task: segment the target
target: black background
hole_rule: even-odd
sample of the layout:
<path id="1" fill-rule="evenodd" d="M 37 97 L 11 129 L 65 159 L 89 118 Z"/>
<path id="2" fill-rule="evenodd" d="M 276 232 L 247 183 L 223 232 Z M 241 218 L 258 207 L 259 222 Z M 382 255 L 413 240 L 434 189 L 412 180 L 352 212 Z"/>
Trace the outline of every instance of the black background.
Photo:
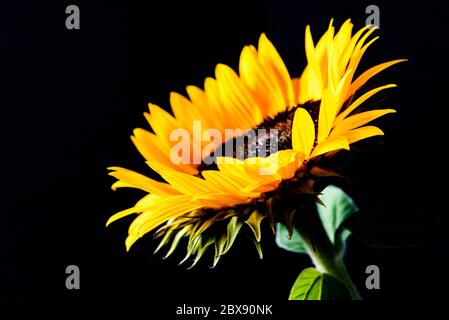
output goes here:
<path id="1" fill-rule="evenodd" d="M 104 224 L 110 215 L 133 204 L 143 195 L 135 190 L 110 191 L 110 184 L 115 180 L 107 175 L 106 166 L 118 165 L 151 174 L 129 139 L 133 127 L 148 127 L 142 115 L 149 101 L 167 107 L 169 91 L 183 92 L 187 84 L 202 86 L 204 78 L 213 75 L 215 65 L 220 62 L 236 67 L 241 48 L 247 44 L 256 44 L 261 32 L 266 32 L 278 49 L 293 75 L 298 76 L 305 64 L 303 39 L 306 24 L 310 24 L 315 39 L 323 33 L 333 16 L 337 26 L 350 17 L 358 28 L 364 25 L 366 5 L 377 4 L 380 8 L 381 38 L 368 52 L 362 64 L 364 68 L 395 58 L 409 58 L 409 62 L 394 67 L 378 78 L 379 84 L 398 83 L 386 100 L 386 107 L 395 107 L 399 112 L 381 123 L 387 135 L 371 149 L 355 154 L 345 166 L 345 174 L 351 178 L 353 195 L 360 207 L 400 208 L 410 210 L 409 220 L 422 226 L 428 235 L 430 246 L 423 248 L 382 249 L 370 247 L 351 237 L 346 258 L 350 272 L 367 300 L 424 299 L 447 299 L 445 270 L 447 254 L 446 206 L 443 183 L 447 158 L 443 150 L 447 144 L 444 122 L 446 111 L 448 42 L 446 38 L 448 11 L 434 0 L 417 5 L 403 1 L 397 2 L 277 1 L 253 2 L 211 1 L 206 3 L 184 2 L 78 1 L 81 13 L 81 30 L 66 30 L 65 25 L 67 3 L 24 1 L 2 6 L 0 23 L 1 89 L 1 206 L 0 297 L 34 299 L 94 299 L 143 298 L 152 306 L 168 301 L 179 303 L 263 302 L 284 301 L 297 274 L 311 263 L 306 256 L 292 254 L 277 248 L 268 231 L 263 236 L 264 260 L 258 260 L 256 252 L 242 236 L 214 270 L 209 268 L 211 260 L 204 259 L 193 271 L 176 265 L 184 252 L 166 260 L 152 254 L 156 244 L 149 236 L 137 242 L 129 253 L 125 253 L 124 242 L 131 219 L 124 219 L 105 229 Z M 368 264 L 377 264 L 381 271 L 381 291 L 364 290 L 365 269 Z M 81 290 L 65 289 L 65 267 L 71 264 L 79 265 L 81 272 Z"/>

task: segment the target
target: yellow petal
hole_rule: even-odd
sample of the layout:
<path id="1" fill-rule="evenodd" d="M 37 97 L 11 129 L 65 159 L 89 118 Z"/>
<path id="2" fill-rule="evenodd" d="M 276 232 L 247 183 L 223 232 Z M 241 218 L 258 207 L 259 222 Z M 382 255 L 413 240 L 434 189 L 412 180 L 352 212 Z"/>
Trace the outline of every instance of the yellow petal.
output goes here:
<path id="1" fill-rule="evenodd" d="M 222 130 L 221 123 L 220 119 L 222 119 L 222 114 L 221 109 L 214 105 L 209 104 L 206 94 L 203 90 L 193 85 L 186 86 L 186 90 L 191 101 L 195 108 L 199 110 L 209 110 L 210 115 L 212 116 L 208 117 L 209 125 L 211 128 L 215 128 L 221 131 Z"/>
<path id="2" fill-rule="evenodd" d="M 256 196 L 250 197 L 239 194 L 234 193 L 234 194 L 218 192 L 204 192 L 206 193 L 197 194 L 192 200 L 193 202 L 201 204 L 204 207 L 210 208 L 217 209 L 234 206 L 240 204 L 245 204 L 250 202 L 255 198 L 260 196 L 260 194 L 252 193 Z"/>
<path id="3" fill-rule="evenodd" d="M 351 39 L 351 36 L 353 25 L 350 20 L 351 19 L 347 19 L 342 25 L 336 35 L 334 39 L 334 53 L 336 57 L 336 61 L 340 61 L 347 46 Z"/>
<path id="4" fill-rule="evenodd" d="M 262 178 L 258 175 L 252 175 L 246 170 L 245 166 L 245 162 L 241 160 L 229 157 L 218 157 L 216 162 L 219 169 L 222 173 L 230 177 L 234 180 L 241 185 L 246 185 L 254 181 L 258 181 Z M 249 160 L 244 160 L 247 162 Z"/>
<path id="5" fill-rule="evenodd" d="M 217 81 L 211 77 L 205 78 L 204 85 L 205 89 L 204 92 L 209 106 L 213 107 L 212 111 L 218 110 L 217 114 L 224 123 L 222 128 L 233 127 L 228 125 L 232 124 L 232 119 L 225 118 L 224 108 L 219 98 L 219 89 L 217 85 Z"/>
<path id="6" fill-rule="evenodd" d="M 365 42 L 372 33 L 377 29 L 373 28 L 368 29 L 366 27 L 361 30 L 367 30 L 367 32 L 359 39 L 355 45 L 353 52 L 352 51 L 349 67 L 350 68 L 355 70 L 356 68 L 356 64 L 354 64 L 355 60 L 362 50 L 363 47 Z"/>
<path id="7" fill-rule="evenodd" d="M 310 98 L 314 100 L 320 100 L 323 90 L 323 84 L 322 73 L 319 62 L 319 56 L 316 54 L 310 29 L 310 26 L 307 26 L 305 36 L 305 48 L 308 65 L 310 69 L 308 76 L 308 82 L 307 87 L 309 92 Z"/>
<path id="8" fill-rule="evenodd" d="M 360 88 L 371 78 L 380 72 L 389 67 L 395 64 L 402 62 L 407 61 L 407 59 L 398 59 L 392 61 L 386 62 L 375 66 L 369 69 L 363 73 L 352 83 L 350 88 L 347 94 L 346 99 L 347 99 L 351 96 Z"/>
<path id="9" fill-rule="evenodd" d="M 139 128 L 134 130 L 134 136 L 130 136 L 132 141 L 138 150 L 149 163 L 154 163 L 159 166 L 163 166 L 184 172 L 190 174 L 195 174 L 198 172 L 193 165 L 181 163 L 177 165 L 172 162 L 170 158 L 170 148 L 163 143 L 162 143 L 160 138 L 151 133 Z"/>
<path id="10" fill-rule="evenodd" d="M 306 159 L 308 159 L 310 155 L 315 139 L 315 129 L 313 121 L 311 117 L 307 111 L 302 108 L 298 108 L 295 112 L 292 129 L 292 140 L 293 150 L 303 153 Z"/>
<path id="11" fill-rule="evenodd" d="M 135 206 L 119 212 L 110 217 L 106 223 L 106 226 L 109 226 L 111 223 L 124 217 L 130 215 L 134 213 L 139 213 L 143 211 L 143 210 L 147 210 L 151 208 L 159 201 L 161 201 L 161 197 L 151 194 L 153 195 L 148 195 L 138 202 Z M 141 200 L 146 200 L 144 201 Z"/>
<path id="12" fill-rule="evenodd" d="M 261 110 L 257 105 L 249 91 L 246 88 L 233 70 L 229 67 L 223 64 L 217 64 L 215 72 L 217 80 L 221 89 L 221 96 L 223 101 L 226 101 L 225 106 L 229 109 L 229 113 L 236 117 L 239 117 L 240 121 L 240 128 L 247 130 L 261 122 L 263 118 Z"/>
<path id="13" fill-rule="evenodd" d="M 318 143 L 321 143 L 326 140 L 329 135 L 331 129 L 334 121 L 337 109 L 337 102 L 335 96 L 329 91 L 331 90 L 326 89 L 323 95 L 322 101 L 321 101 L 319 110 L 318 127 Z"/>
<path id="14" fill-rule="evenodd" d="M 203 112 L 197 108 L 184 96 L 175 92 L 170 92 L 170 103 L 174 113 L 180 123 L 180 128 L 186 129 L 189 133 L 191 152 L 191 160 L 196 159 L 201 159 L 202 154 L 201 153 L 202 141 L 201 139 L 203 130 L 207 130 L 210 126 L 211 121 L 210 120 L 211 114 Z M 202 131 L 195 132 L 194 125 L 196 121 Z M 190 161 L 187 163 L 191 163 L 194 161 Z"/>
<path id="15" fill-rule="evenodd" d="M 171 186 L 180 192 L 187 195 L 193 195 L 203 192 L 210 191 L 207 184 L 205 180 L 194 176 L 173 170 L 160 167 L 154 167 L 153 169 L 159 173 Z"/>
<path id="16" fill-rule="evenodd" d="M 258 181 L 269 179 L 272 179 L 272 176 L 276 176 L 278 168 L 273 158 L 254 157 L 245 159 L 244 163 L 244 167 L 248 175 L 258 176 Z"/>
<path id="17" fill-rule="evenodd" d="M 374 89 L 364 94 L 360 97 L 354 102 L 345 110 L 338 115 L 334 122 L 334 126 L 335 126 L 345 118 L 354 110 L 364 102 L 378 92 L 385 89 L 390 88 L 396 87 L 396 85 L 394 84 L 387 84 L 389 85 L 382 86 Z"/>
<path id="18" fill-rule="evenodd" d="M 272 73 L 277 81 L 279 86 L 283 93 L 285 102 L 285 107 L 297 105 L 296 104 L 294 96 L 294 91 L 290 75 L 281 57 L 274 46 L 266 36 L 263 32 L 259 39 L 259 57 L 262 64 L 267 67 L 271 69 Z"/>
<path id="19" fill-rule="evenodd" d="M 350 144 L 354 143 L 360 140 L 379 135 L 384 135 L 383 131 L 378 128 L 374 126 L 366 126 L 351 130 L 344 135 L 348 140 Z"/>
<path id="20" fill-rule="evenodd" d="M 297 105 L 300 103 L 299 100 L 299 94 L 300 82 L 300 78 L 293 78 L 292 81 L 292 85 L 294 89 L 294 104 Z"/>
<path id="21" fill-rule="evenodd" d="M 322 143 L 317 145 L 314 149 L 312 153 L 311 158 L 330 152 L 338 150 L 343 149 L 349 150 L 349 144 L 347 139 L 343 137 L 335 137 L 337 138 L 332 138 Z"/>
<path id="22" fill-rule="evenodd" d="M 117 213 L 110 217 L 106 223 L 106 227 L 110 225 L 113 222 L 129 215 L 136 213 L 136 208 L 132 207 L 125 210 L 123 210 Z"/>
<path id="23" fill-rule="evenodd" d="M 158 106 L 154 104 L 149 103 L 148 106 L 149 106 L 150 114 L 147 114 L 146 117 L 154 132 L 160 137 L 162 142 L 169 146 L 169 141 L 172 130 L 178 127 L 177 120 L 174 118 L 167 112 Z"/>
<path id="24" fill-rule="evenodd" d="M 371 121 L 376 119 L 386 114 L 393 113 L 397 112 L 393 109 L 382 109 L 380 110 L 376 110 L 368 111 L 351 116 L 343 120 L 334 128 L 332 132 L 331 137 L 333 137 L 345 134 L 349 131 L 356 128 L 360 127 Z"/>
<path id="25" fill-rule="evenodd" d="M 202 207 L 200 205 L 189 201 L 190 197 L 188 196 L 173 196 L 168 198 L 163 199 L 153 210 L 144 212 L 135 219 L 130 226 L 129 231 L 129 235 L 126 241 L 127 250 L 129 250 L 131 246 L 136 240 L 166 221 L 180 216 L 191 211 Z"/>
<path id="26" fill-rule="evenodd" d="M 254 46 L 246 46 L 242 51 L 239 64 L 239 72 L 242 80 L 252 91 L 256 100 L 261 107 L 265 116 L 271 116 L 281 111 L 286 107 L 282 92 L 274 79 L 270 75 L 269 71 L 263 68 L 259 61 L 257 51 Z"/>
<path id="27" fill-rule="evenodd" d="M 301 166 L 305 158 L 303 154 L 297 151 L 291 150 L 282 150 L 277 152 L 274 156 L 276 157 L 276 161 L 278 161 L 278 168 L 277 173 L 284 179 L 288 179 L 292 178 L 295 174 L 297 169 Z"/>
<path id="28" fill-rule="evenodd" d="M 265 180 L 254 183 L 249 185 L 244 189 L 254 192 L 264 193 L 275 190 L 279 185 L 282 180 L 283 179 L 279 176 L 268 176 L 270 179 Z"/>
<path id="29" fill-rule="evenodd" d="M 108 170 L 114 170 L 108 174 L 120 180 L 121 184 L 114 184 L 115 188 L 120 187 L 128 187 L 137 188 L 145 191 L 149 193 L 153 193 L 162 196 L 179 194 L 180 193 L 168 184 L 156 181 L 136 172 L 124 168 L 118 167 L 109 167 Z"/>
<path id="30" fill-rule="evenodd" d="M 363 33 L 369 28 L 366 25 L 353 35 L 346 47 L 340 59 L 339 66 L 339 71 L 343 73 L 343 70 L 347 68 L 349 62 L 352 55 L 353 55 L 354 49 Z"/>
<path id="31" fill-rule="evenodd" d="M 333 123 L 335 119 L 335 117 L 340 111 L 342 106 L 345 101 L 345 97 L 348 89 L 350 86 L 352 79 L 353 74 L 353 70 L 351 69 L 346 71 L 346 72 L 339 82 L 335 93 L 334 93 L 336 101 L 335 106 L 335 111 L 334 116 L 332 120 Z"/>
<path id="32" fill-rule="evenodd" d="M 233 178 L 228 176 L 221 171 L 207 170 L 202 172 L 203 177 L 205 178 L 208 184 L 212 184 L 214 188 L 223 192 L 234 193 L 238 193 L 243 186 L 242 184 L 237 183 Z"/>
<path id="33" fill-rule="evenodd" d="M 354 70 L 356 70 L 360 61 L 368 47 L 372 44 L 379 39 L 379 37 L 375 37 L 366 44 L 360 49 L 358 48 L 359 44 L 363 43 L 364 38 L 358 43 L 351 58 L 348 68 Z M 370 29 L 365 35 L 364 37 L 370 34 L 375 29 Z"/>

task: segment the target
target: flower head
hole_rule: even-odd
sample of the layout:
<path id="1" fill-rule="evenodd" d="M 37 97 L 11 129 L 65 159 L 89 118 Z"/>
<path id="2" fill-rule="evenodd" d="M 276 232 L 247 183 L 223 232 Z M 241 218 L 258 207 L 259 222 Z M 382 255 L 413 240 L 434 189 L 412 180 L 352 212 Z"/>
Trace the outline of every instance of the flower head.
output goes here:
<path id="1" fill-rule="evenodd" d="M 156 251 L 170 244 L 166 257 L 170 255 L 183 239 L 187 239 L 187 253 L 184 261 L 193 256 L 193 267 L 209 247 L 215 250 L 214 265 L 229 250 L 241 228 L 249 228 L 254 236 L 254 242 L 260 255 L 261 223 L 264 219 L 274 228 L 274 222 L 282 222 L 291 228 L 293 215 L 304 199 L 311 198 L 319 203 L 319 188 L 316 180 L 338 174 L 326 165 L 326 160 L 360 140 L 383 134 L 380 129 L 367 123 L 386 114 L 396 112 L 392 108 L 358 112 L 358 107 L 380 91 L 396 86 L 390 83 L 360 94 L 361 88 L 369 79 L 383 70 L 403 60 L 395 60 L 377 65 L 354 77 L 355 72 L 364 53 L 377 38 L 370 38 L 375 29 L 366 27 L 352 35 L 352 24 L 348 19 L 336 33 L 333 23 L 315 45 L 308 26 L 305 35 L 307 65 L 299 78 L 292 78 L 277 50 L 263 33 L 260 37 L 257 50 L 254 46 L 245 46 L 240 57 L 238 74 L 226 65 L 218 64 L 215 70 L 215 78 L 206 78 L 203 90 L 194 86 L 187 86 L 188 98 L 172 91 L 170 101 L 173 115 L 153 104 L 149 105 L 150 113 L 144 113 L 154 133 L 135 128 L 132 140 L 149 165 L 165 182 L 160 182 L 124 168 L 112 166 L 110 174 L 118 179 L 111 188 L 128 187 L 140 189 L 148 193 L 132 207 L 117 213 L 108 220 L 107 225 L 116 220 L 132 214 L 138 214 L 130 226 L 126 244 L 127 250 L 142 236 L 156 229 L 155 236 L 163 238 Z"/>

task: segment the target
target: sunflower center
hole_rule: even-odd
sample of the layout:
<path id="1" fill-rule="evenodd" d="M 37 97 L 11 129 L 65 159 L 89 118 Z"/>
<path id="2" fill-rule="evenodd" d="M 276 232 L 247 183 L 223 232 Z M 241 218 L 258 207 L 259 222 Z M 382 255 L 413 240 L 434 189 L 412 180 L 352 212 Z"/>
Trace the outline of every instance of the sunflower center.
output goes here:
<path id="1" fill-rule="evenodd" d="M 215 162 L 217 155 L 224 155 L 229 157 L 238 158 L 242 160 L 250 157 L 261 156 L 267 156 L 280 150 L 292 149 L 292 129 L 294 114 L 297 108 L 301 107 L 307 110 L 315 123 L 315 129 L 317 129 L 318 118 L 320 101 L 313 101 L 287 109 L 272 117 L 267 118 L 256 127 L 248 131 L 243 135 L 229 140 L 221 145 L 205 159 L 202 162 L 198 167 L 199 172 L 198 176 L 202 176 L 201 172 L 205 170 L 218 170 L 217 166 Z"/>

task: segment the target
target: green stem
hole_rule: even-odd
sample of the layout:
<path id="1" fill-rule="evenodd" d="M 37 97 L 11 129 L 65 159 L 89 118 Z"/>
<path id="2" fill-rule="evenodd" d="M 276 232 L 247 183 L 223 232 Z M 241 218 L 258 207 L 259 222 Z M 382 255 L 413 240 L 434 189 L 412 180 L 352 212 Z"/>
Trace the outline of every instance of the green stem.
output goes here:
<path id="1" fill-rule="evenodd" d="M 342 282 L 348 290 L 353 300 L 362 300 L 361 296 L 349 275 L 346 267 L 343 261 L 344 243 L 340 246 L 332 244 L 324 229 L 324 228 L 316 210 L 315 203 L 312 203 L 304 210 L 299 211 L 296 215 L 297 222 L 295 224 L 304 242 L 307 251 L 318 271 L 330 274 Z"/>
<path id="2" fill-rule="evenodd" d="M 350 293 L 353 300 L 362 300 L 361 296 L 358 290 L 350 277 L 342 258 L 338 256 L 322 256 L 318 250 L 313 251 L 313 249 L 309 251 L 309 248 L 306 247 L 308 253 L 317 269 L 321 272 L 324 272 L 329 274 L 340 280 L 346 287 Z"/>

